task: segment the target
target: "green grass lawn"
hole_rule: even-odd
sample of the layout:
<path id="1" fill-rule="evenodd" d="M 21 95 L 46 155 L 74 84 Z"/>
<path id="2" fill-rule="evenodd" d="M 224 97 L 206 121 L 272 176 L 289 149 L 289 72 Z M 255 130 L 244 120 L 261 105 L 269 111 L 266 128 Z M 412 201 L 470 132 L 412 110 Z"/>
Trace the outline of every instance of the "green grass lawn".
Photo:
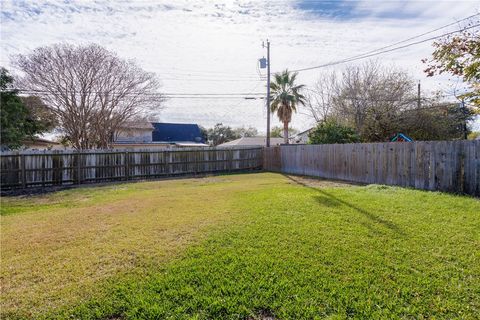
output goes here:
<path id="1" fill-rule="evenodd" d="M 382 186 L 354 186 L 286 176 L 270 173 L 257 173 L 206 178 L 136 183 L 74 189 L 35 197 L 2 199 L 1 318 L 110 319 L 386 319 L 406 318 L 478 319 L 480 312 L 480 200 L 468 197 Z"/>

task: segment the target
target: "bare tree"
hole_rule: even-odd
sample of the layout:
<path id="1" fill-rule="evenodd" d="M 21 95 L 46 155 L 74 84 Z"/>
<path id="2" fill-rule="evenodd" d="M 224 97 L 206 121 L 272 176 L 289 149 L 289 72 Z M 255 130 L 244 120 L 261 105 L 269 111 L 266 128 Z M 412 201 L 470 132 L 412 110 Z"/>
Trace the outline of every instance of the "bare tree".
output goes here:
<path id="1" fill-rule="evenodd" d="M 353 127 L 364 141 L 382 141 L 397 130 L 396 120 L 402 111 L 414 106 L 414 88 L 413 81 L 407 73 L 393 67 L 385 67 L 373 60 L 359 66 L 348 66 L 338 77 L 336 72 L 320 77 L 312 93 L 310 101 L 311 107 L 310 112 L 317 121 L 332 117 L 338 122 Z"/>
<path id="2" fill-rule="evenodd" d="M 80 149 L 97 148 L 108 148 L 116 132 L 121 124 L 130 119 L 140 116 L 145 116 L 161 107 L 163 96 L 157 92 L 159 84 L 153 73 L 149 73 L 141 69 L 136 63 L 119 58 L 116 54 L 96 44 L 81 46 L 75 46 L 67 44 L 58 44 L 38 48 L 29 54 L 16 56 L 15 65 L 24 72 L 24 76 L 19 79 L 19 86 L 26 91 L 39 97 L 48 105 L 57 116 L 61 126 L 74 148 Z"/>
<path id="3" fill-rule="evenodd" d="M 334 98 L 338 95 L 339 88 L 336 73 L 330 73 L 321 75 L 307 95 L 307 100 L 305 106 L 307 113 L 313 117 L 316 122 L 321 122 L 325 121 L 330 114 L 333 108 L 333 102 Z"/>

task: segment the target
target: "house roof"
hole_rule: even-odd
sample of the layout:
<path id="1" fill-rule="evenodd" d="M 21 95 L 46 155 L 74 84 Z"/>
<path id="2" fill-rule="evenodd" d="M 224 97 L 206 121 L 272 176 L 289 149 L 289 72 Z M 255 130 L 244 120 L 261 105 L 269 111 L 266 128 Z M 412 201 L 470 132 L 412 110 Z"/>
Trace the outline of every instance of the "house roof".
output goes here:
<path id="1" fill-rule="evenodd" d="M 61 145 L 61 143 L 54 141 L 38 137 L 34 137 L 30 139 L 25 139 L 21 142 L 24 144 L 45 144 L 50 145 L 48 144 L 55 145 Z"/>
<path id="2" fill-rule="evenodd" d="M 145 120 L 130 120 L 121 125 L 121 128 L 126 129 L 146 129 L 153 130 L 154 128 L 151 123 Z"/>
<path id="3" fill-rule="evenodd" d="M 179 142 L 205 143 L 204 139 L 201 133 L 199 126 L 196 124 L 167 123 L 166 123 L 152 123 L 154 129 L 152 133 L 152 142 L 168 142 L 172 143 Z"/>
<path id="4" fill-rule="evenodd" d="M 307 134 L 314 129 L 315 129 L 315 127 L 311 127 L 313 128 L 310 128 L 301 132 L 298 133 L 292 137 L 292 138 L 303 135 L 303 134 Z"/>
<path id="5" fill-rule="evenodd" d="M 218 145 L 218 147 L 240 146 L 265 146 L 266 144 L 266 137 L 243 137 L 238 139 Z M 284 138 L 271 138 L 270 141 L 271 145 L 279 145 L 283 143 L 284 142 Z"/>

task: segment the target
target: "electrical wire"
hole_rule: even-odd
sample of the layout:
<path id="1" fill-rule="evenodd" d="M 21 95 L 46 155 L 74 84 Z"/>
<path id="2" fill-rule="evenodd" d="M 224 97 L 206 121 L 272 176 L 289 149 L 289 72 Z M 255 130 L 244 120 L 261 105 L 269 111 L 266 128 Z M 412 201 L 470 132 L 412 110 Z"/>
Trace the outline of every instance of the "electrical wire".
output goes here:
<path id="1" fill-rule="evenodd" d="M 358 60 L 374 56 L 381 54 L 390 52 L 406 48 L 415 45 L 447 36 L 453 34 L 474 28 L 480 26 L 480 24 L 477 24 L 470 26 L 457 30 L 440 35 L 414 42 L 401 46 L 392 48 L 390 49 L 372 53 L 368 54 L 366 53 L 359 55 L 353 56 L 345 59 L 339 60 L 316 66 L 297 69 L 290 71 L 295 72 L 299 72 L 322 68 L 331 66 L 341 64 Z M 381 49 L 376 49 L 379 50 Z"/>
<path id="2" fill-rule="evenodd" d="M 125 94 L 155 95 L 168 96 L 243 96 L 247 95 L 252 96 L 265 95 L 265 93 L 248 92 L 228 93 L 173 93 L 169 92 L 161 93 L 154 93 L 136 92 L 132 91 Z M 45 90 L 25 89 L 21 89 L 15 88 L 10 91 L 17 91 L 23 93 L 27 93 L 33 94 L 38 93 L 49 94 L 53 94 L 52 92 Z M 85 91 L 83 92 L 79 91 L 74 91 L 74 93 L 78 93 L 101 94 L 124 94 L 126 93 L 118 92 L 94 91 Z M 66 93 L 73 92 L 68 90 L 62 92 Z"/>
<path id="3" fill-rule="evenodd" d="M 212 82 L 254 82 L 263 81 L 265 80 L 259 79 L 201 79 L 197 78 L 191 79 L 171 78 L 161 78 L 161 80 L 176 81 L 193 81 Z"/>
<path id="4" fill-rule="evenodd" d="M 440 30 L 457 24 L 459 23 L 480 15 L 480 13 L 479 13 L 472 15 L 457 21 L 440 27 L 423 33 L 403 40 L 394 43 L 380 48 L 375 49 L 353 57 L 357 57 L 376 52 L 382 50 L 387 49 L 406 42 L 417 39 L 424 36 Z"/>

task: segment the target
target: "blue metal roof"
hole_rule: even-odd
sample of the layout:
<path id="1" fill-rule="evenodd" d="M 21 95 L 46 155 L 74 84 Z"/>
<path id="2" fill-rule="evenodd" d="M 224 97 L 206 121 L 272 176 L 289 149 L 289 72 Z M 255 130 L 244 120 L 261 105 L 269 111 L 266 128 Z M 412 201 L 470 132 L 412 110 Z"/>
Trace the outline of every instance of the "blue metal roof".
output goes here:
<path id="1" fill-rule="evenodd" d="M 196 124 L 165 123 L 164 123 L 152 123 L 154 130 L 152 133 L 152 142 L 190 142 L 205 143 L 204 139 L 202 136 L 199 126 Z"/>

